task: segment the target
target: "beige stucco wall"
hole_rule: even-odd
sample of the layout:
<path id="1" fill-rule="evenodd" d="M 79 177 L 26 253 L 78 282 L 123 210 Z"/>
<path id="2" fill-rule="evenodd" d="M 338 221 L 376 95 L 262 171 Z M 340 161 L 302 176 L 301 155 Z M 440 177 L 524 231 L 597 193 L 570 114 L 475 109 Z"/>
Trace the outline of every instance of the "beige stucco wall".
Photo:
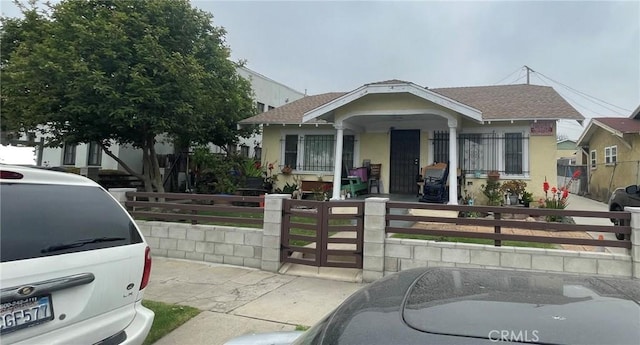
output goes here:
<path id="1" fill-rule="evenodd" d="M 590 170 L 589 192 L 594 198 L 607 202 L 611 192 L 617 188 L 624 187 L 634 184 L 640 184 L 639 175 L 640 147 L 640 135 L 636 135 L 630 139 L 631 143 L 631 148 L 624 145 L 620 138 L 601 128 L 597 128 L 589 142 L 589 146 L 590 150 L 596 150 L 596 156 L 597 163 L 596 168 Z M 617 145 L 617 165 L 605 165 L 605 158 L 604 147 Z"/>
<path id="2" fill-rule="evenodd" d="M 534 200 L 543 197 L 542 185 L 545 178 L 553 185 L 556 178 L 556 140 L 554 123 L 554 131 L 552 135 L 546 136 L 530 136 L 529 145 L 529 167 L 530 175 L 523 179 L 528 185 L 527 190 L 534 194 Z M 359 151 L 357 166 L 362 160 L 369 159 L 373 163 L 382 163 L 382 192 L 387 193 L 389 185 L 389 173 L 390 137 L 388 132 L 374 132 L 372 133 L 359 133 L 356 144 Z M 282 165 L 280 152 L 282 135 L 282 130 L 300 128 L 296 126 L 272 126 L 264 126 L 263 133 L 263 162 L 272 162 L 277 161 L 277 165 Z M 495 128 L 505 129 L 514 128 L 529 128 L 529 121 L 495 122 L 491 124 L 480 124 L 464 120 L 460 132 L 473 132 L 479 129 L 488 130 Z M 487 203 L 480 189 L 482 184 L 486 182 L 486 177 L 475 178 L 471 175 L 467 175 L 465 189 L 475 197 L 480 204 Z M 420 141 L 420 156 L 421 166 L 425 166 L 429 161 L 430 131 L 422 130 Z M 292 183 L 296 177 L 302 180 L 318 180 L 318 176 L 314 174 L 306 175 L 302 174 L 286 176 L 279 174 L 276 186 L 282 188 L 286 182 Z M 322 177 L 323 181 L 332 181 L 333 177 L 331 173 L 324 173 Z M 407 108 L 417 105 L 414 97 L 409 97 Z M 372 100 L 375 104 L 379 99 L 373 96 Z M 365 104 L 360 105 L 362 109 L 370 107 Z M 303 125 L 302 130 L 311 128 Z M 392 106 L 386 105 L 384 107 L 392 108 Z"/>
<path id="3" fill-rule="evenodd" d="M 577 157 L 576 150 L 562 150 L 558 149 L 556 152 L 556 157 L 557 159 L 562 158 L 575 158 L 577 161 Z"/>
<path id="4" fill-rule="evenodd" d="M 335 115 L 336 122 L 342 119 L 350 113 L 363 113 L 375 111 L 398 111 L 412 109 L 433 109 L 450 113 L 454 113 L 451 110 L 436 104 L 410 94 L 370 94 L 356 100 L 336 110 Z"/>

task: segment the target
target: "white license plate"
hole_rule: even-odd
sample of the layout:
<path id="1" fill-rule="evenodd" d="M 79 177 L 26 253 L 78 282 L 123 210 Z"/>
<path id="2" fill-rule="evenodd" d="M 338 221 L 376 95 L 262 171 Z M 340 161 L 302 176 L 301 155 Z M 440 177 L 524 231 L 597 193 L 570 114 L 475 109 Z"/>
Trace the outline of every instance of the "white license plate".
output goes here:
<path id="1" fill-rule="evenodd" d="M 51 320 L 54 318 L 51 302 L 51 295 L 37 296 L 2 303 L 0 307 L 0 333 L 5 333 Z"/>

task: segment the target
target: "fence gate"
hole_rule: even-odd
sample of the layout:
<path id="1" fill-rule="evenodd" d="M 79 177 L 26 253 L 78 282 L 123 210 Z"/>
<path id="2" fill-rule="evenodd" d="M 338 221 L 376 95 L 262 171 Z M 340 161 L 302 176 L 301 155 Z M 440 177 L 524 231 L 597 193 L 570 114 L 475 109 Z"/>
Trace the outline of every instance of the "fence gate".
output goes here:
<path id="1" fill-rule="evenodd" d="M 362 268 L 363 262 L 364 201 L 319 201 L 297 200 L 283 200 L 283 207 L 280 261 L 320 267 Z"/>

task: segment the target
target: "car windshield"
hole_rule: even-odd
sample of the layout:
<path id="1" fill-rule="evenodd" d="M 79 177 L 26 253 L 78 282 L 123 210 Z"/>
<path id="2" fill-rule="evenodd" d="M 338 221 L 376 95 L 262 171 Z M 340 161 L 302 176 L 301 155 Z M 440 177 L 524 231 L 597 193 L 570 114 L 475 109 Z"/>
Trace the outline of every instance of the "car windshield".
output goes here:
<path id="1" fill-rule="evenodd" d="M 123 245 L 142 242 L 142 240 L 130 218 L 106 192 L 100 187 L 12 183 L 3 183 L 0 187 L 0 198 L 2 202 L 0 223 L 1 229 L 1 261 L 5 262 Z"/>

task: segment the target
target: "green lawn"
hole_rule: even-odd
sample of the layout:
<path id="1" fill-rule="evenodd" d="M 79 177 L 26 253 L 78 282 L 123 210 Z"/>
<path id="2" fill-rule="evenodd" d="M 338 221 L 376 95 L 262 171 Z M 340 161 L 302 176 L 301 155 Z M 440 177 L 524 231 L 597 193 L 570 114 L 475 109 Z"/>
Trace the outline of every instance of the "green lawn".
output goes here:
<path id="1" fill-rule="evenodd" d="M 144 342 L 143 345 L 148 345 L 152 344 L 187 321 L 200 313 L 200 310 L 192 307 L 170 304 L 148 300 L 143 300 L 142 304 L 146 307 L 154 311 L 155 316 L 151 330 Z"/>
<path id="2" fill-rule="evenodd" d="M 392 238 L 412 239 L 427 240 L 431 240 L 439 242 L 453 242 L 468 243 L 479 244 L 494 245 L 494 240 L 477 238 L 452 237 L 428 235 L 408 234 L 393 234 Z M 558 247 L 553 244 L 546 243 L 528 242 L 518 241 L 502 240 L 502 246 L 524 247 L 528 247 L 550 249 L 557 249 Z"/>

